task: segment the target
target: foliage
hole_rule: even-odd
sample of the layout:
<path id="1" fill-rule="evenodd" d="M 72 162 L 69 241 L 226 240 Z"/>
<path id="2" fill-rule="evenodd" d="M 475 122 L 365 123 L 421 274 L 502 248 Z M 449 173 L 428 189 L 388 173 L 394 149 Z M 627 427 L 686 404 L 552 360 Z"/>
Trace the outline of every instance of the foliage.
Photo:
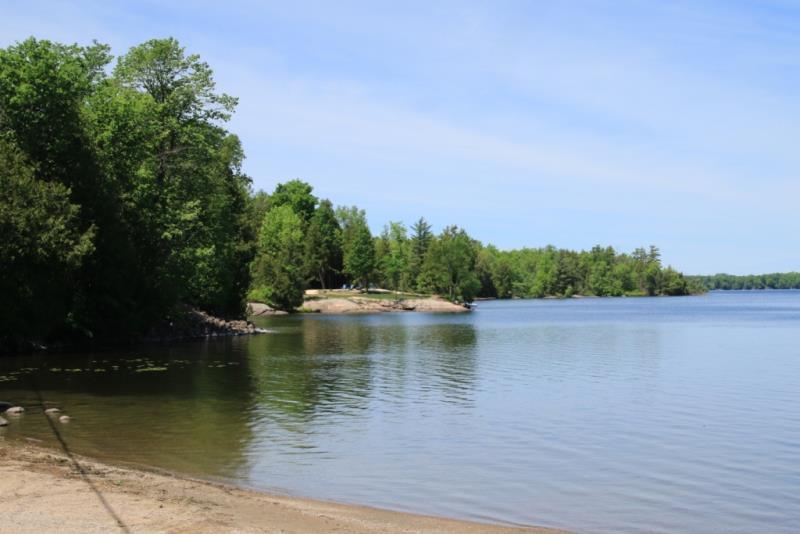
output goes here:
<path id="1" fill-rule="evenodd" d="M 453 301 L 471 302 L 477 294 L 481 285 L 475 272 L 476 252 L 472 241 L 463 229 L 453 226 L 444 229 L 441 235 L 431 241 L 420 276 L 420 287 L 431 292 L 441 294 Z"/>
<path id="2" fill-rule="evenodd" d="M 377 274 L 379 282 L 382 287 L 396 291 L 406 291 L 413 285 L 409 272 L 411 249 L 405 226 L 400 222 L 390 222 L 384 229 L 381 235 L 376 242 L 376 256 Z"/>
<path id="3" fill-rule="evenodd" d="M 411 287 L 416 288 L 418 278 L 422 270 L 422 266 L 425 260 L 429 246 L 433 238 L 432 227 L 422 216 L 411 227 L 412 233 L 410 241 L 410 255 L 407 278 L 407 284 Z"/>
<path id="4" fill-rule="evenodd" d="M 290 311 L 302 304 L 305 282 L 302 263 L 303 255 L 303 222 L 300 216 L 296 214 L 290 205 L 285 204 L 270 209 L 265 216 L 260 233 L 258 254 L 253 265 L 253 282 L 266 302 L 277 309 Z"/>
<path id="5" fill-rule="evenodd" d="M 369 282 L 375 268 L 375 249 L 370 230 L 367 223 L 365 211 L 354 206 L 348 207 L 338 206 L 335 211 L 336 217 L 341 229 L 341 237 L 344 282 L 360 284 L 366 290 L 369 286 Z"/>
<path id="6" fill-rule="evenodd" d="M 230 117 L 236 99 L 216 92 L 211 69 L 195 55 L 187 55 L 174 39 L 152 40 L 134 48 L 119 60 L 110 77 L 106 72 L 112 58 L 106 45 L 68 46 L 31 38 L 0 51 L 0 134 L 9 182 L 6 203 L 24 211 L 15 220 L 27 222 L 41 241 L 57 229 L 64 238 L 62 257 L 74 255 L 70 243 L 80 243 L 81 261 L 64 262 L 52 257 L 58 291 L 36 291 L 21 297 L 20 305 L 53 310 L 53 319 L 41 331 L 47 336 L 116 340 L 137 337 L 186 303 L 220 314 L 240 315 L 243 311 L 255 241 L 253 224 L 249 223 L 250 181 L 241 171 L 243 153 L 238 139 L 219 125 Z M 27 195 L 41 199 L 25 207 L 8 199 Z M 60 267 L 68 267 L 69 276 L 59 277 Z M 25 273 L 14 272 L 8 279 L 27 277 Z M 14 165 L 7 159 L 14 151 Z"/>
<path id="7" fill-rule="evenodd" d="M 70 191 L 64 184 L 39 180 L 34 175 L 34 170 L 17 148 L 8 141 L 0 138 L 0 261 L 0 292 L 3 296 L 3 305 L 0 309 L 0 346 L 13 346 L 24 339 L 43 338 L 66 317 L 71 305 L 71 281 L 85 257 L 92 252 L 93 226 L 83 232 L 79 224 L 80 207 L 70 202 Z"/>
<path id="8" fill-rule="evenodd" d="M 305 240 L 305 249 L 304 260 L 306 276 L 309 280 L 318 280 L 321 288 L 331 287 L 334 283 L 334 278 L 342 269 L 342 254 L 341 231 L 332 204 L 329 200 L 325 199 L 320 202 L 319 206 L 313 213 L 308 224 Z"/>
<path id="9" fill-rule="evenodd" d="M 741 276 L 726 274 L 719 274 L 704 276 L 693 276 L 687 277 L 689 283 L 699 285 L 709 290 L 740 290 L 763 289 L 800 289 L 800 272 L 787 272 L 785 273 L 774 273 L 758 275 L 745 275 Z"/>
<path id="10" fill-rule="evenodd" d="M 311 185 L 299 180 L 292 180 L 285 183 L 278 184 L 275 190 L 269 198 L 268 205 L 269 208 L 285 205 L 289 205 L 294 211 L 305 223 L 309 222 L 314 213 L 317 202 L 317 198 L 312 193 L 313 189 Z"/>

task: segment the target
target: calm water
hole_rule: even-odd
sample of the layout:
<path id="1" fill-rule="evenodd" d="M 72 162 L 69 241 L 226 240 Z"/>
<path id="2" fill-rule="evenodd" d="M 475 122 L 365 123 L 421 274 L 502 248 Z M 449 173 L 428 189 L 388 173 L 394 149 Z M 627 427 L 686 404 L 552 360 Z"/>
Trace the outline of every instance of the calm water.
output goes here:
<path id="1" fill-rule="evenodd" d="M 134 349 L 124 352 L 0 359 L 0 400 L 14 400 L 30 406 L 28 413 L 0 431 L 0 439 L 35 438 L 56 445 L 37 403 L 37 395 L 66 409 L 74 421 L 60 427 L 71 449 L 91 456 L 154 466 L 228 481 L 259 489 L 431 514 L 513 524 L 542 524 L 584 531 L 796 532 L 800 525 L 800 292 L 717 292 L 704 297 L 488 302 L 469 315 L 399 314 L 355 317 L 309 316 L 262 319 L 270 335 Z"/>

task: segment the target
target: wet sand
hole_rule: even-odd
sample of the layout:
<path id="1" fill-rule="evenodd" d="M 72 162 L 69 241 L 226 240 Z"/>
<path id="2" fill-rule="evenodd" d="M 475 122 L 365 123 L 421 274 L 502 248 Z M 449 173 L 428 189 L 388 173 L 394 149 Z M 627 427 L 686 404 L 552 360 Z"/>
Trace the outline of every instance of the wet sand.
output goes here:
<path id="1" fill-rule="evenodd" d="M 290 497 L 270 495 L 215 483 L 137 469 L 118 467 L 30 445 L 0 440 L 0 532 L 31 533 L 55 532 L 64 533 L 147 532 L 187 533 L 262 532 L 415 533 L 419 532 L 466 533 L 524 532 L 552 534 L 559 531 L 542 528 L 510 528 Z"/>

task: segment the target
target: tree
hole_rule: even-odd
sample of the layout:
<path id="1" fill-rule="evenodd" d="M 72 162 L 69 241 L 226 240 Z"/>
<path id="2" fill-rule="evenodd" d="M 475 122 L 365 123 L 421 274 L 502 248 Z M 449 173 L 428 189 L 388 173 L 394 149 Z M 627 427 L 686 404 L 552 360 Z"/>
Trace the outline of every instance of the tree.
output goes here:
<path id="1" fill-rule="evenodd" d="M 354 206 L 349 207 L 339 206 L 336 210 L 336 217 L 342 230 L 342 240 L 343 270 L 345 275 L 353 282 L 359 283 L 365 290 L 369 288 L 369 279 L 375 269 L 375 245 L 372 240 L 372 234 L 369 229 L 366 212 Z"/>
<path id="2" fill-rule="evenodd" d="M 175 125 L 189 121 L 204 123 L 228 120 L 237 103 L 237 99 L 228 95 L 216 93 L 212 69 L 195 54 L 186 55 L 185 50 L 174 37 L 164 39 L 153 39 L 134 47 L 125 55 L 121 57 L 114 71 L 114 76 L 125 86 L 150 95 L 160 106 L 164 117 L 175 121 Z M 167 135 L 164 146 L 173 150 L 178 147 L 178 138 Z"/>
<path id="3" fill-rule="evenodd" d="M 116 168 L 118 180 L 129 202 L 124 217 L 135 224 L 129 227 L 141 258 L 142 294 L 155 304 L 153 315 L 161 315 L 181 300 L 223 315 L 240 315 L 244 307 L 244 295 L 249 283 L 249 270 L 245 266 L 254 253 L 251 246 L 253 231 L 246 221 L 250 181 L 241 171 L 243 152 L 238 138 L 229 134 L 218 124 L 228 120 L 236 104 L 236 98 L 216 92 L 211 68 L 196 55 L 188 55 L 174 38 L 151 40 L 133 48 L 118 61 L 110 84 L 95 107 L 98 111 L 98 134 L 101 159 L 112 162 L 130 161 L 129 165 Z M 127 147 L 130 158 L 120 156 L 119 147 Z"/>
<path id="4" fill-rule="evenodd" d="M 342 241 L 341 231 L 332 204 L 329 200 L 323 199 L 314 213 L 309 222 L 306 234 L 304 260 L 307 279 L 314 279 L 318 280 L 322 289 L 331 286 L 333 276 L 342 269 Z"/>
<path id="5" fill-rule="evenodd" d="M 347 243 L 344 249 L 344 271 L 353 281 L 357 281 L 365 291 L 369 289 L 370 278 L 375 268 L 375 248 L 372 236 L 365 219 L 359 219 L 354 223 L 355 227 L 351 229 L 351 240 Z"/>
<path id="6" fill-rule="evenodd" d="M 275 207 L 285 205 L 289 205 L 304 222 L 308 224 L 314 213 L 317 202 L 317 198 L 312 193 L 313 187 L 307 183 L 296 179 L 284 183 L 278 184 L 269 199 L 268 203 L 269 207 Z"/>
<path id="7" fill-rule="evenodd" d="M 243 311 L 245 290 L 249 285 L 249 262 L 253 255 L 254 227 L 246 221 L 250 181 L 241 171 L 243 153 L 238 139 L 220 127 L 233 109 L 236 99 L 215 92 L 211 69 L 195 55 L 186 55 L 175 39 L 153 40 L 134 48 L 119 61 L 110 78 L 105 71 L 111 59 L 107 45 L 68 46 L 30 39 L 0 51 L 0 137 L 15 145 L 39 182 L 64 186 L 57 193 L 76 209 L 70 223 L 82 236 L 91 230 L 93 254 L 87 254 L 68 278 L 61 281 L 69 302 L 58 330 L 62 334 L 105 339 L 136 338 L 185 303 L 221 314 L 240 315 Z"/>
<path id="8" fill-rule="evenodd" d="M 117 258 L 125 259 L 118 216 L 120 201 L 113 181 L 102 175 L 86 127 L 85 113 L 87 101 L 105 81 L 104 69 L 110 58 L 107 46 L 95 44 L 89 47 L 69 46 L 31 38 L 0 51 L 0 135 L 14 145 L 29 165 L 34 178 L 45 183 L 62 185 L 58 194 L 68 191 L 65 201 L 79 208 L 71 219 L 77 232 L 83 234 L 92 229 L 94 254 L 87 255 L 70 277 L 61 280 L 63 293 L 70 295 L 68 307 L 58 306 L 64 313 L 60 325 L 52 324 L 53 331 L 58 330 L 64 335 L 81 334 L 92 335 L 102 328 L 100 318 L 107 316 L 104 295 L 106 286 L 123 287 L 124 276 L 112 276 Z"/>
<path id="9" fill-rule="evenodd" d="M 475 271 L 480 284 L 479 297 L 490 298 L 498 297 L 497 287 L 495 285 L 495 278 L 494 276 L 497 250 L 491 245 L 485 248 L 479 242 L 475 242 L 476 256 Z"/>
<path id="10" fill-rule="evenodd" d="M 290 311 L 302 304 L 305 286 L 305 278 L 302 265 L 303 253 L 303 221 L 288 204 L 271 208 L 265 216 L 259 237 L 259 247 L 253 270 L 253 281 L 257 289 L 257 295 L 277 309 Z"/>
<path id="11" fill-rule="evenodd" d="M 408 289 L 408 271 L 410 256 L 409 243 L 405 226 L 400 222 L 390 222 L 384 229 L 378 240 L 377 264 L 379 269 L 384 287 L 394 290 L 403 290 Z"/>
<path id="12" fill-rule="evenodd" d="M 420 283 L 423 288 L 446 297 L 453 301 L 471 302 L 477 294 L 480 288 L 480 282 L 475 273 L 476 252 L 472 241 L 463 229 L 453 226 L 449 226 L 442 231 L 441 235 L 430 243 L 420 277 Z"/>
<path id="13" fill-rule="evenodd" d="M 14 348 L 17 343 L 30 338 L 42 339 L 64 323 L 71 308 L 72 293 L 70 279 L 77 271 L 85 257 L 92 252 L 95 228 L 81 230 L 79 217 L 80 207 L 70 202 L 70 190 L 63 184 L 38 180 L 34 175 L 34 171 L 19 149 L 0 136 L 0 264 L 0 290 L 4 303 L 0 310 L 0 350 Z"/>
<path id="14" fill-rule="evenodd" d="M 513 268 L 509 259 L 507 256 L 503 256 L 495 263 L 492 275 L 497 297 L 504 299 L 511 298 L 513 294 L 514 284 L 514 273 Z"/>
<path id="15" fill-rule="evenodd" d="M 343 271 L 345 275 L 349 277 L 350 281 L 360 283 L 365 290 L 369 288 L 369 279 L 375 268 L 375 248 L 366 218 L 365 211 L 354 206 L 348 207 L 339 206 L 336 210 L 336 216 L 342 232 Z"/>
<path id="16" fill-rule="evenodd" d="M 687 281 L 682 274 L 676 271 L 672 267 L 668 267 L 662 272 L 661 289 L 660 288 L 661 294 L 671 296 L 684 295 L 688 293 Z"/>
<path id="17" fill-rule="evenodd" d="M 411 287 L 417 288 L 417 281 L 422 269 L 428 249 L 433 238 L 432 227 L 422 216 L 420 219 L 412 225 L 411 248 L 411 256 L 410 256 L 408 277 Z"/>

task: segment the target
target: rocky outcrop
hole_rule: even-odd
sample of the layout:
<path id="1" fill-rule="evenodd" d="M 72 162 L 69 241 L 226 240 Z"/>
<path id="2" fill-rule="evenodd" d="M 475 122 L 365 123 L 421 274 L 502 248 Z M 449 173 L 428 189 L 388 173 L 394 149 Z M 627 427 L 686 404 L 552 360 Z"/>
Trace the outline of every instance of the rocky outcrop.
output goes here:
<path id="1" fill-rule="evenodd" d="M 149 334 L 145 336 L 144 341 L 171 341 L 187 339 L 207 338 L 258 334 L 266 332 L 247 320 L 228 320 L 216 317 L 202 311 L 194 309 L 187 309 L 181 314 L 172 320 L 164 322 L 151 330 Z"/>
<path id="2" fill-rule="evenodd" d="M 257 302 L 248 303 L 247 310 L 247 316 L 258 316 L 281 315 L 285 315 L 288 313 L 285 311 L 275 309 L 266 304 Z"/>
<path id="3" fill-rule="evenodd" d="M 468 312 L 470 308 L 442 299 L 433 297 L 429 298 L 400 299 L 396 300 L 388 299 L 380 299 L 363 297 L 308 299 L 303 303 L 302 311 L 332 314 L 376 313 L 391 312 L 407 312 L 411 311 L 435 313 L 459 313 Z"/>

